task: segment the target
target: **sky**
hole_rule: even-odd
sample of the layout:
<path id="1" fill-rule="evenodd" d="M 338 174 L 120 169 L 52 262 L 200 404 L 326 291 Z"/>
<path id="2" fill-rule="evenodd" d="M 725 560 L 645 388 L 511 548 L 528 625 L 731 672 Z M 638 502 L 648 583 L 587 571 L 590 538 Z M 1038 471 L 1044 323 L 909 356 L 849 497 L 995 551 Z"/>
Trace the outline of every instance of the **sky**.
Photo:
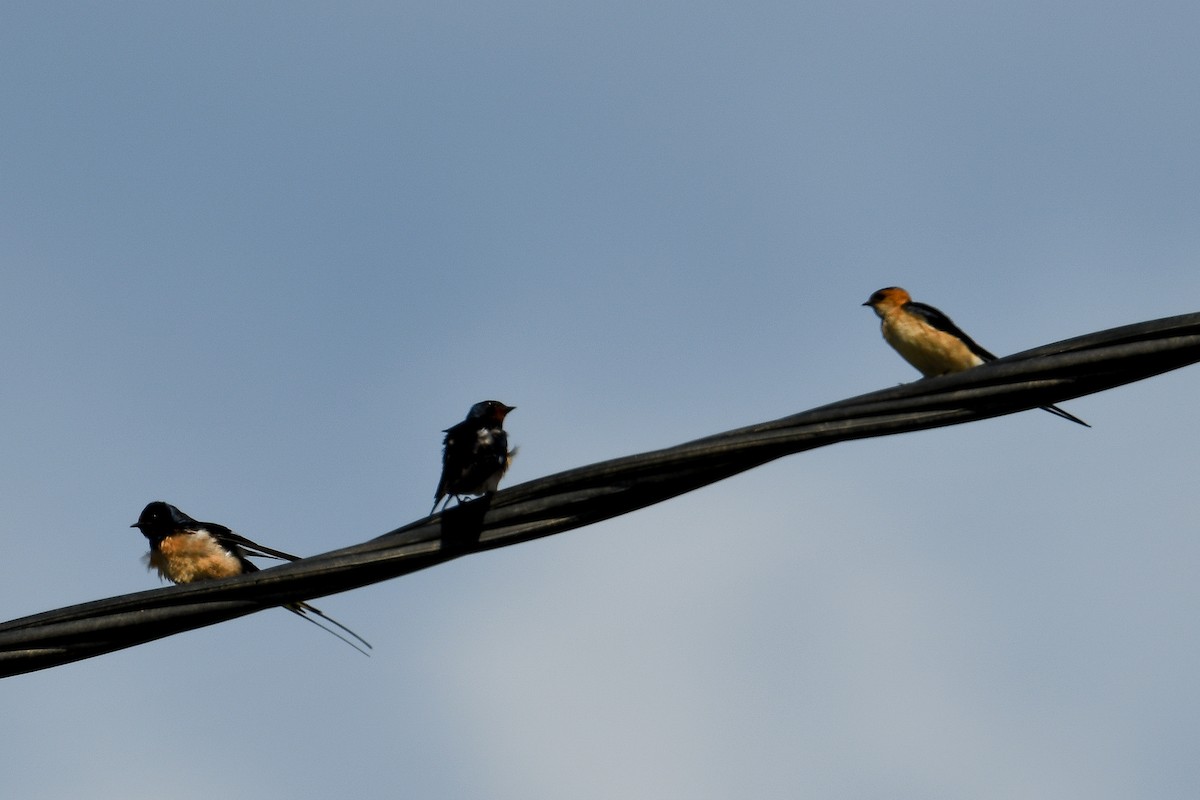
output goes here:
<path id="1" fill-rule="evenodd" d="M 520 452 L 504 485 L 776 418 L 919 377 L 882 340 L 866 297 L 892 284 L 943 310 L 985 347 L 1000 355 L 1115 326 L 1200 310 L 1200 8 L 1193 3 L 569 2 L 7 3 L 0 9 L 0 360 L 0 618 L 158 587 L 133 522 L 146 502 L 160 499 L 278 549 L 309 555 L 367 540 L 427 514 L 439 472 L 441 432 L 483 398 L 518 406 L 506 425 Z M 22 800 L 253 797 L 588 798 L 1194 798 L 1200 789 L 1200 594 L 1195 489 L 1198 367 L 1062 404 L 1092 430 L 1035 411 L 939 430 L 848 443 L 793 456 L 649 509 L 551 538 L 490 552 L 317 602 L 375 645 L 369 660 L 279 609 L 1 683 L 4 789 Z"/>

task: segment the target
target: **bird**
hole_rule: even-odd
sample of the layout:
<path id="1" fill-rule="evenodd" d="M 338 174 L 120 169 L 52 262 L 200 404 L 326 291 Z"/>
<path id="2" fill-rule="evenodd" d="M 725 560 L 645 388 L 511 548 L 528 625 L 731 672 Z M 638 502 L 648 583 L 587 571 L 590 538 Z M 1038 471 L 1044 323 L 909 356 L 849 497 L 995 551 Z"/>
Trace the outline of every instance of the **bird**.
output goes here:
<path id="1" fill-rule="evenodd" d="M 494 493 L 517 451 L 509 451 L 507 434 L 503 427 L 505 417 L 516 408 L 494 400 L 487 400 L 474 404 L 463 421 L 445 430 L 443 464 L 431 515 L 445 496 L 447 506 L 451 496 L 460 502 L 463 495 L 482 495 Z"/>
<path id="2" fill-rule="evenodd" d="M 148 504 L 131 527 L 138 528 L 149 541 L 150 550 L 146 557 L 148 568 L 157 570 L 161 578 L 182 584 L 225 578 L 259 571 L 259 567 L 250 561 L 249 556 L 295 561 L 300 557 L 257 544 L 220 524 L 195 520 L 170 503 L 155 501 Z M 348 634 L 370 650 L 371 645 L 356 633 L 306 602 L 300 601 L 284 607 L 335 636 L 366 655 L 366 651 L 349 639 L 317 622 L 310 614 L 320 617 Z"/>
<path id="3" fill-rule="evenodd" d="M 913 300 L 907 291 L 898 287 L 887 287 L 874 292 L 863 305 L 871 307 L 880 318 L 883 338 L 908 362 L 922 373 L 923 377 L 931 377 L 965 370 L 996 359 L 995 355 L 983 348 L 964 332 L 947 316 L 936 308 Z M 1087 427 L 1091 427 L 1088 423 L 1054 405 L 1039 406 L 1053 414 Z"/>

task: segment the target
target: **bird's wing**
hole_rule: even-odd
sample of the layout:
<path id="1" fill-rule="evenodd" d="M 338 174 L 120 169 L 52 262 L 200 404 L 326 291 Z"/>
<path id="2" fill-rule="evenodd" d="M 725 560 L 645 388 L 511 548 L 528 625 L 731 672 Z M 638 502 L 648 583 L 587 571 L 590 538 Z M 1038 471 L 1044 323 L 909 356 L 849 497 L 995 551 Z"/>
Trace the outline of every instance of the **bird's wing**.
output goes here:
<path id="1" fill-rule="evenodd" d="M 964 343 L 970 351 L 984 361 L 996 360 L 996 356 L 982 347 L 958 327 L 951 319 L 938 309 L 920 302 L 913 301 L 905 304 L 905 309 L 932 327 L 955 337 Z"/>
<path id="2" fill-rule="evenodd" d="M 289 561 L 298 561 L 301 557 L 261 545 L 222 526 L 206 524 L 211 533 L 226 547 L 245 556 L 271 558 Z"/>

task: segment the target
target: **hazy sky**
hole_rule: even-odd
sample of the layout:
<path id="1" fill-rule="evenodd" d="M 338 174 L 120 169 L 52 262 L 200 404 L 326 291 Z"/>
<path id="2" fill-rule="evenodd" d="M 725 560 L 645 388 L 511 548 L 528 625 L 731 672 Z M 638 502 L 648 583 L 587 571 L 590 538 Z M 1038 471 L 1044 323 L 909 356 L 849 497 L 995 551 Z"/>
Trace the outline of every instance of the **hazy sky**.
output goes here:
<path id="1" fill-rule="evenodd" d="M 0 354 L 1 618 L 159 586 L 142 562 L 146 542 L 129 524 L 157 498 L 275 547 L 308 555 L 368 539 L 426 514 L 437 479 L 441 433 L 482 398 L 518 405 L 507 426 L 521 450 L 505 485 L 783 415 L 919 377 L 884 344 L 864 299 L 891 284 L 945 310 L 985 347 L 1002 354 L 1121 324 L 1200 310 L 1200 8 L 1194 3 L 537 3 L 6 3 L 0 10 Z M 370 660 L 278 609 L 73 665 L 0 681 L 5 795 L 23 799 L 399 797 L 502 800 L 798 798 L 1194 798 L 1200 790 L 1200 541 L 1196 535 L 1197 367 L 1062 405 L 1093 424 L 1091 431 L 1036 411 L 954 428 L 846 444 L 786 459 L 668 503 L 568 534 L 474 557 L 317 603 L 376 645 Z"/>

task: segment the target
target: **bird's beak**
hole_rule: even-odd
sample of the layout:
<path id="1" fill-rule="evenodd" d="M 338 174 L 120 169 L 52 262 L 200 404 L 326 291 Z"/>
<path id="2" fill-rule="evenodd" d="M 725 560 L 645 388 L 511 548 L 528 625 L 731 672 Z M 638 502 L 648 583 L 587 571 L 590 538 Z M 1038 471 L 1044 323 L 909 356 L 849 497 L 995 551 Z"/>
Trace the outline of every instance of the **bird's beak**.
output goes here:
<path id="1" fill-rule="evenodd" d="M 131 524 L 129 527 L 133 528 L 137 528 L 139 527 L 138 523 L 133 523 L 135 524 Z"/>
<path id="2" fill-rule="evenodd" d="M 862 302 L 862 306 L 870 306 L 871 304 L 869 300 L 863 303 Z"/>

